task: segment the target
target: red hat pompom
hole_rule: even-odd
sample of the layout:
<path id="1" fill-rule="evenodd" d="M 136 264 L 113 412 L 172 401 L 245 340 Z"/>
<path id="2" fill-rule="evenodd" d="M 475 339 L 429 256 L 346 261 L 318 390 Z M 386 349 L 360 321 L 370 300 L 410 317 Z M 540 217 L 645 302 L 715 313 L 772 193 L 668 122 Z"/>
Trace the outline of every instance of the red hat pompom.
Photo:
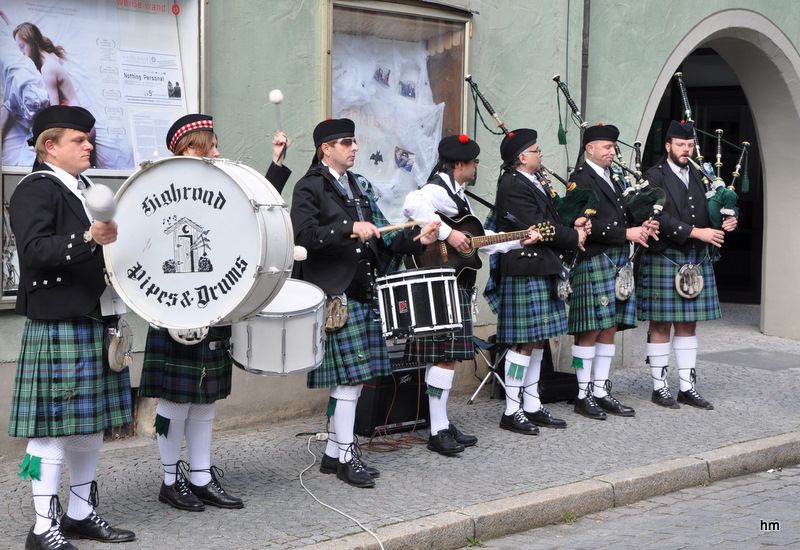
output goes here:
<path id="1" fill-rule="evenodd" d="M 598 123 L 598 126 L 603 126 L 603 123 Z"/>
<path id="2" fill-rule="evenodd" d="M 509 132 L 508 137 L 513 137 L 515 135 L 514 132 Z"/>
<path id="3" fill-rule="evenodd" d="M 468 143 L 469 139 L 470 138 L 466 135 L 464 134 L 460 134 L 458 139 L 460 143 L 464 144 Z"/>
<path id="4" fill-rule="evenodd" d="M 686 121 L 685 120 L 681 120 L 681 124 L 684 124 Z"/>

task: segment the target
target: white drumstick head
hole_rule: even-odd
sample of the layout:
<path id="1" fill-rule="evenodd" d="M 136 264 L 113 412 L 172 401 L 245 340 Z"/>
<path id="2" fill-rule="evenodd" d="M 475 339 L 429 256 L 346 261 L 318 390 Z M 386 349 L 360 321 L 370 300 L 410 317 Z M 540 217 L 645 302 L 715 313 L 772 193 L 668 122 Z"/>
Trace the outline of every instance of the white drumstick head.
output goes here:
<path id="1" fill-rule="evenodd" d="M 273 89 L 269 94 L 269 99 L 271 103 L 275 104 L 279 104 L 283 101 L 283 96 L 282 92 L 278 89 Z"/>
<path id="2" fill-rule="evenodd" d="M 113 219 L 116 209 L 116 202 L 114 198 L 114 192 L 107 186 L 100 184 L 95 184 L 88 188 L 84 194 L 88 210 L 95 219 L 102 222 L 109 222 Z"/>
<path id="3" fill-rule="evenodd" d="M 304 261 L 307 257 L 307 249 L 298 245 L 294 245 L 294 252 L 293 257 L 294 261 Z"/>

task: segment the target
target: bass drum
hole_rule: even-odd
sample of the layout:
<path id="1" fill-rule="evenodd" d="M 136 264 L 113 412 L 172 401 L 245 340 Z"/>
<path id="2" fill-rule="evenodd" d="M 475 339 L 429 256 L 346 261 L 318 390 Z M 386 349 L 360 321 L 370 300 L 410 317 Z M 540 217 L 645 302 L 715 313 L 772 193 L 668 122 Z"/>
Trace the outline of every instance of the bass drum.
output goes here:
<path id="1" fill-rule="evenodd" d="M 188 329 L 233 323 L 255 316 L 278 294 L 291 271 L 293 252 L 293 231 L 286 204 L 272 185 L 260 174 L 248 166 L 229 160 L 180 156 L 143 163 L 140 169 L 126 180 L 116 195 L 119 231 L 117 241 L 104 248 L 106 266 L 112 285 L 128 307 L 154 326 L 172 329 Z"/>

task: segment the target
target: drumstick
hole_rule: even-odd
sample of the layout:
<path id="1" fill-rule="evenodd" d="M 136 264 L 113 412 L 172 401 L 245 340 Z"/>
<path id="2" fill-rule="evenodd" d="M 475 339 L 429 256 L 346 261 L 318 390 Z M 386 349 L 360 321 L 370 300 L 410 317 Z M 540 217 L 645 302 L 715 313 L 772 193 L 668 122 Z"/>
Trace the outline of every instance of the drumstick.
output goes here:
<path id="1" fill-rule="evenodd" d="M 424 223 L 419 221 L 411 221 L 400 224 L 397 224 L 385 226 L 378 228 L 378 232 L 381 233 L 392 230 L 409 228 Z M 355 234 L 351 234 L 350 237 L 353 238 L 358 238 L 362 235 Z"/>
<path id="2" fill-rule="evenodd" d="M 414 242 L 418 241 L 422 237 L 427 234 L 435 231 L 436 227 L 434 226 L 422 232 L 413 238 Z"/>

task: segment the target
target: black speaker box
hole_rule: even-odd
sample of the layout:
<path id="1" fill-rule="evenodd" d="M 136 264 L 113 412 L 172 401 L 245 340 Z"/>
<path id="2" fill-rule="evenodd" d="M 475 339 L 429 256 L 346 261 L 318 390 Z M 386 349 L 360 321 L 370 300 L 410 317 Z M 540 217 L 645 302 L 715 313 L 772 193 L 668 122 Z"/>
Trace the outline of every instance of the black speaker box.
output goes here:
<path id="1" fill-rule="evenodd" d="M 392 374 L 374 378 L 364 382 L 362 393 L 357 404 L 355 423 L 355 433 L 369 438 L 377 431 L 381 433 L 395 433 L 430 427 L 428 401 L 424 379 L 425 369 L 402 362 L 402 346 L 390 346 L 390 358 L 392 365 Z"/>

